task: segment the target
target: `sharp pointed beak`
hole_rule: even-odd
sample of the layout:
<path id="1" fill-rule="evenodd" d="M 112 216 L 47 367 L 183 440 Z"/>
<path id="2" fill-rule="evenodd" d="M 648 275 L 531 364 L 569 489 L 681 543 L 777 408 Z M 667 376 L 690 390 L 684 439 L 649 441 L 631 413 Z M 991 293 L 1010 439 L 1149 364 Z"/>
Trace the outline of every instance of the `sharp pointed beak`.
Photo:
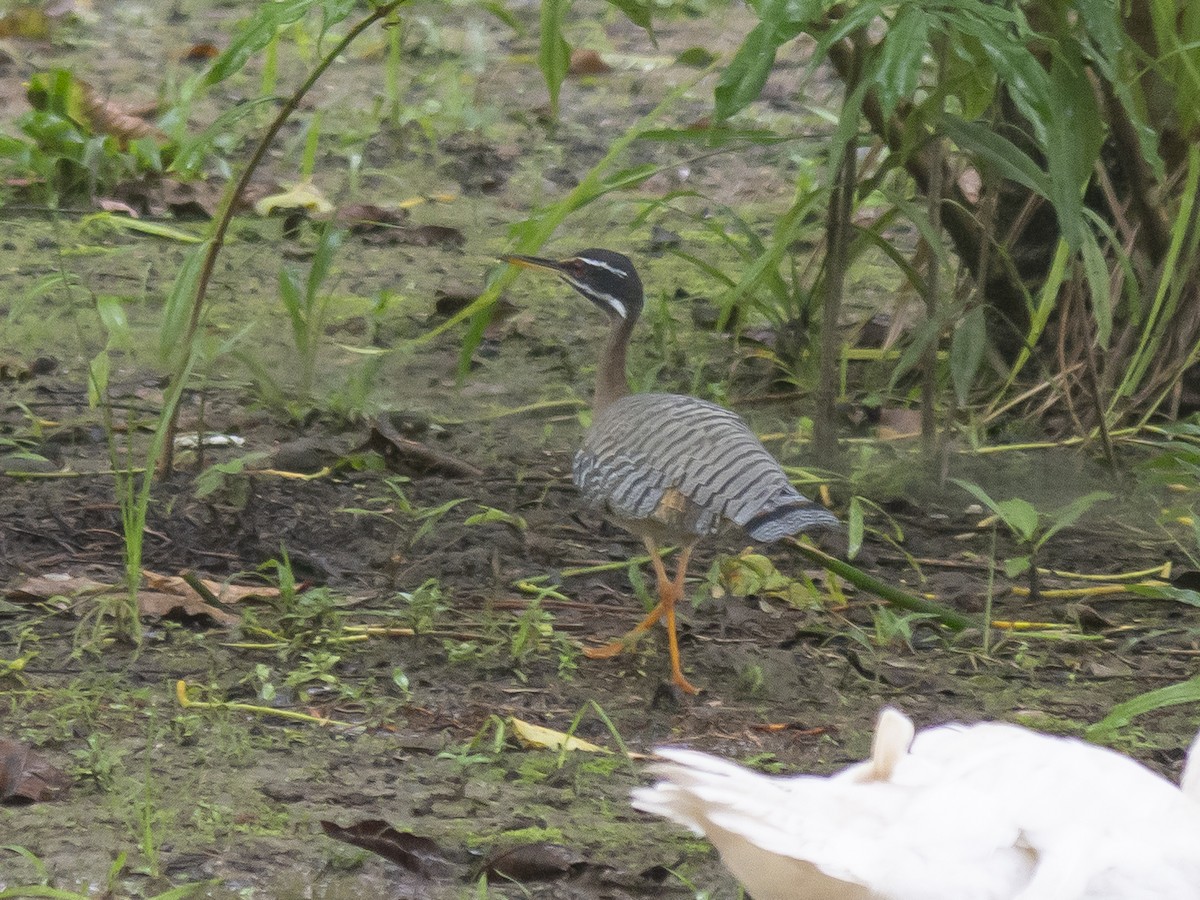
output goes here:
<path id="1" fill-rule="evenodd" d="M 520 255 L 504 255 L 499 258 L 503 261 L 522 268 L 559 272 L 563 271 L 563 265 L 560 261 L 544 258 Z"/>

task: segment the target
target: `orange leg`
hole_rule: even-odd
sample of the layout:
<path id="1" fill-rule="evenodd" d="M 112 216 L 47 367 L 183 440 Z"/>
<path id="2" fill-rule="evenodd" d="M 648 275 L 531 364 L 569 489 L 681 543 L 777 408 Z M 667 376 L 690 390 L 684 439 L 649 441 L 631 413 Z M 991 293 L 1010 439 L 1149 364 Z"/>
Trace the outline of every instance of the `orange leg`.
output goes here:
<path id="1" fill-rule="evenodd" d="M 683 597 L 686 575 L 691 553 L 691 546 L 684 546 L 679 555 L 675 578 L 669 579 L 656 544 L 647 538 L 645 542 L 656 576 L 659 601 L 643 620 L 624 636 L 600 647 L 583 649 L 586 657 L 594 659 L 610 658 L 619 654 L 654 626 L 660 619 L 664 619 L 668 632 L 668 645 L 672 670 L 672 681 L 685 693 L 694 694 L 699 691 L 687 681 L 682 672 L 676 630 L 674 604 Z"/>

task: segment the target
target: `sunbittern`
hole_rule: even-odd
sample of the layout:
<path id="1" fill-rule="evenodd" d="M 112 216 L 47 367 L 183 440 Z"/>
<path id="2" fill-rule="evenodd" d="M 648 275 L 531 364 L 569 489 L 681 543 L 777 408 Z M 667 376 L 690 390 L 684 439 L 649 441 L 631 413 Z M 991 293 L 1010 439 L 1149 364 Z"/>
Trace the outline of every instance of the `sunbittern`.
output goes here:
<path id="1" fill-rule="evenodd" d="M 1075 739 L 1043 734 L 1010 724 L 941 725 L 915 734 L 911 720 L 890 707 L 880 714 L 870 758 L 830 776 L 769 776 L 707 754 L 681 749 L 658 750 L 668 762 L 651 767 L 662 781 L 634 792 L 634 807 L 668 818 L 708 837 L 719 850 L 723 861 L 756 900 L 965 900 L 1180 900 L 1200 898 L 1200 736 L 1191 745 L 1180 788 L 1125 755 Z"/>
<path id="2" fill-rule="evenodd" d="M 573 462 L 573 478 L 586 503 L 643 540 L 657 578 L 658 603 L 627 636 L 600 647 L 583 650 L 589 658 L 608 658 L 621 652 L 635 638 L 663 619 L 668 633 L 673 682 L 686 693 L 697 692 L 682 673 L 676 631 L 675 604 L 681 599 L 690 556 L 697 540 L 728 527 L 738 527 L 753 540 L 771 542 L 807 529 L 839 524 L 829 511 L 796 492 L 781 467 L 739 416 L 715 404 L 691 396 L 657 393 L 631 395 L 626 372 L 627 347 L 644 303 L 641 279 L 629 258 L 611 250 L 589 249 L 561 261 L 513 254 L 501 258 L 514 265 L 553 272 L 607 314 L 612 330 L 599 358 L 591 425 Z M 674 579 L 667 575 L 659 549 L 664 543 L 680 546 Z"/>

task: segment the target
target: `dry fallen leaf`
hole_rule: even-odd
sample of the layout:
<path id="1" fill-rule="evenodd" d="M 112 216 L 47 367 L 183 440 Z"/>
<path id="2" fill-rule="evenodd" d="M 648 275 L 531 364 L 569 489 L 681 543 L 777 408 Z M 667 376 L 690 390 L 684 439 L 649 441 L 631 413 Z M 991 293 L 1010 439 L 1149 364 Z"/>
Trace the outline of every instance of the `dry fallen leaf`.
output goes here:
<path id="1" fill-rule="evenodd" d="M 31 576 L 18 583 L 7 592 L 8 599 L 18 601 L 43 601 L 58 597 L 74 598 L 82 596 L 112 591 L 115 587 L 85 578 L 63 574 L 49 574 L 38 576 Z"/>
<path id="2" fill-rule="evenodd" d="M 63 70 L 35 73 L 29 79 L 26 95 L 31 106 L 36 109 L 47 109 L 62 103 L 66 115 L 81 128 L 96 134 L 106 134 L 116 138 L 123 150 L 131 140 L 150 136 L 163 141 L 167 140 L 166 136 L 143 118 L 140 111 L 135 111 L 101 95 L 93 86 Z"/>
<path id="3" fill-rule="evenodd" d="M 139 614 L 153 618 L 161 618 L 175 613 L 195 617 L 206 617 L 218 624 L 228 626 L 238 624 L 239 616 L 206 602 L 184 579 L 143 572 L 147 588 L 138 593 Z M 26 578 L 8 591 L 8 599 L 20 602 L 46 601 L 56 597 L 63 597 L 71 600 L 102 595 L 119 594 L 124 591 L 123 586 L 102 583 L 86 578 L 60 574 L 48 574 Z M 250 596 L 272 597 L 278 594 L 277 590 L 266 587 L 227 585 L 211 581 L 201 581 L 203 585 L 222 603 L 232 603 Z"/>
<path id="4" fill-rule="evenodd" d="M 220 50 L 213 44 L 209 42 L 202 42 L 192 45 L 182 57 L 183 61 L 206 61 L 214 58 L 220 55 Z"/>
<path id="5" fill-rule="evenodd" d="M 492 877 L 498 876 L 521 882 L 556 879 L 570 874 L 579 867 L 587 864 L 587 860 L 578 853 L 564 846 L 545 842 L 537 842 L 514 847 L 491 855 L 482 866 L 482 870 Z"/>
<path id="6" fill-rule="evenodd" d="M 300 211 L 319 217 L 329 216 L 334 210 L 334 206 L 310 180 L 302 180 L 279 193 L 262 198 L 254 206 L 255 213 L 262 216 Z"/>
<path id="7" fill-rule="evenodd" d="M 123 213 L 135 219 L 140 218 L 139 212 L 127 203 L 121 200 L 106 198 L 97 198 L 96 203 L 103 211 Z"/>
<path id="8" fill-rule="evenodd" d="M 328 836 L 375 853 L 388 860 L 416 874 L 431 878 L 445 877 L 452 872 L 453 866 L 438 843 L 429 838 L 398 831 L 382 820 L 366 820 L 345 828 L 329 821 L 321 821 L 321 826 Z"/>
<path id="9" fill-rule="evenodd" d="M 55 799 L 63 793 L 70 783 L 69 777 L 61 770 L 51 764 L 42 756 L 23 743 L 0 736 L 0 803 L 38 802 Z"/>
<path id="10" fill-rule="evenodd" d="M 179 613 L 193 617 L 208 617 L 218 624 L 230 626 L 235 625 L 241 620 L 238 616 L 220 609 L 202 600 L 194 594 L 186 595 L 143 590 L 138 592 L 138 606 L 141 615 L 156 619 L 164 618 L 174 613 Z"/>
<path id="11" fill-rule="evenodd" d="M 881 440 L 897 440 L 915 437 L 921 433 L 921 413 L 919 409 L 890 407 L 883 407 L 880 411 L 880 418 L 876 436 Z"/>
<path id="12" fill-rule="evenodd" d="M 279 596 L 279 589 L 264 585 L 238 585 L 219 582 L 208 579 L 199 579 L 200 583 L 223 604 L 232 604 L 248 598 L 273 599 Z M 195 593 L 185 579 L 177 576 L 168 576 L 143 570 L 143 577 L 147 586 L 153 589 L 170 593 Z"/>
<path id="13" fill-rule="evenodd" d="M 117 138 L 121 148 L 125 149 L 130 141 L 144 137 L 152 136 L 163 141 L 167 140 L 165 135 L 138 115 L 120 104 L 102 96 L 86 82 L 79 81 L 80 86 L 83 90 L 84 108 L 90 125 L 95 132 L 107 134 Z"/>
<path id="14" fill-rule="evenodd" d="M 339 208 L 335 216 L 335 221 L 340 225 L 347 226 L 354 233 L 382 230 L 399 225 L 409 216 L 408 211 L 402 208 L 387 208 L 372 204 L 360 204 L 347 204 Z"/>
<path id="15" fill-rule="evenodd" d="M 607 64 L 596 50 L 588 49 L 577 49 L 572 51 L 568 71 L 570 75 L 593 75 L 604 74 L 612 71 L 612 67 Z"/>
<path id="16" fill-rule="evenodd" d="M 465 236 L 461 230 L 450 226 L 432 225 L 398 226 L 369 231 L 364 236 L 365 241 L 374 245 L 395 245 L 399 244 L 422 247 L 439 246 L 448 249 L 460 249 L 465 243 Z"/>
<path id="17" fill-rule="evenodd" d="M 612 751 L 576 737 L 522 720 L 515 717 L 510 717 L 509 724 L 518 740 L 523 746 L 533 749 L 561 750 L 565 746 L 567 750 L 598 753 L 611 753 Z"/>

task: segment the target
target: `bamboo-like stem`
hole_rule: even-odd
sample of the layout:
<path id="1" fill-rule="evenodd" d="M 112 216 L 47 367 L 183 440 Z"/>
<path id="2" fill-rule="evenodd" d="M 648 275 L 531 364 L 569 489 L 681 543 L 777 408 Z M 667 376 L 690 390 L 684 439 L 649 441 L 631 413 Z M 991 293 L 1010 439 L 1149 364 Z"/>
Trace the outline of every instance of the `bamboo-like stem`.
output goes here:
<path id="1" fill-rule="evenodd" d="M 983 622 L 975 617 L 963 614 L 937 603 L 910 594 L 883 582 L 845 562 L 827 554 L 794 538 L 788 538 L 789 542 L 800 554 L 825 569 L 894 606 L 910 611 L 931 616 L 944 626 L 956 631 L 971 627 L 982 628 Z"/>

